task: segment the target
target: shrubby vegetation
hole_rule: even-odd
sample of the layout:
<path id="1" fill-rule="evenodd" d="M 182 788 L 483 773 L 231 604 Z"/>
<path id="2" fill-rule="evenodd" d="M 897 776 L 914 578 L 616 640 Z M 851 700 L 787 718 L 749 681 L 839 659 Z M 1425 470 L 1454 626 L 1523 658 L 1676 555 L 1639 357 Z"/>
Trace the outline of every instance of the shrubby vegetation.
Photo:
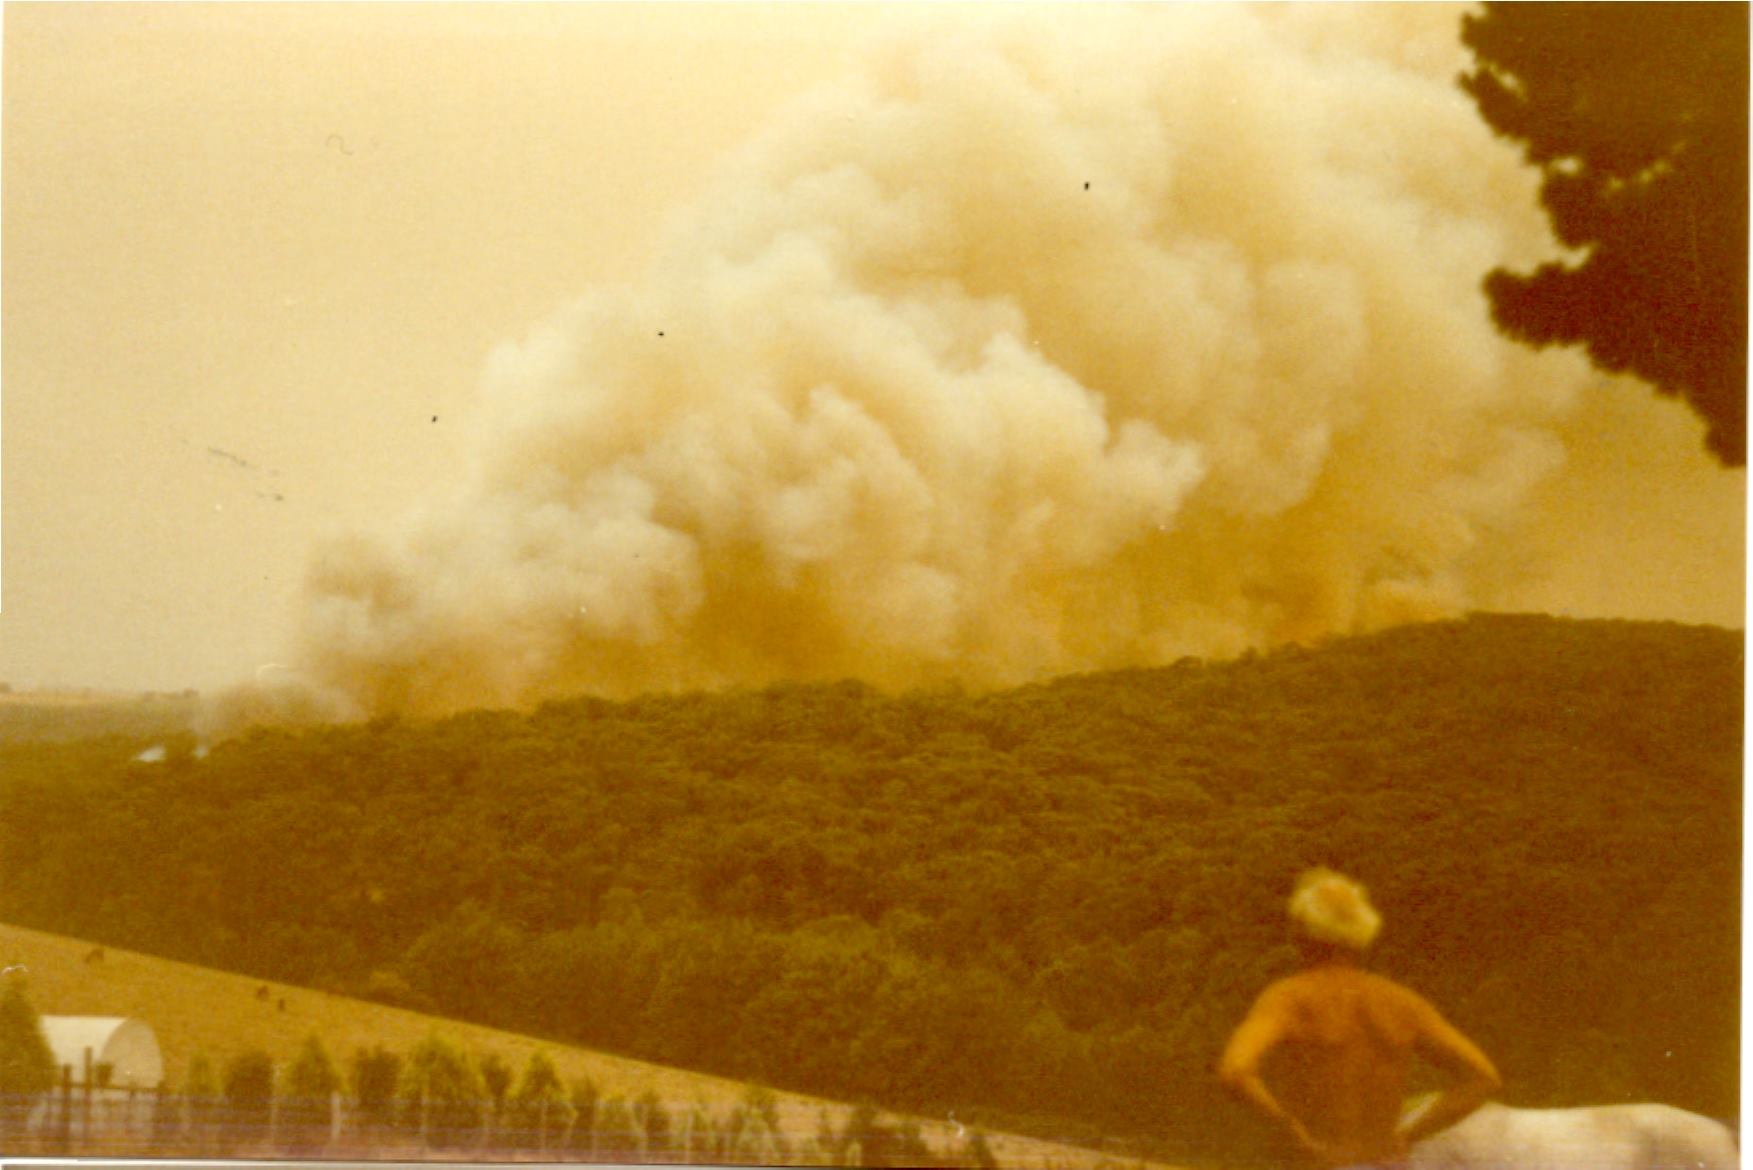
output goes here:
<path id="1" fill-rule="evenodd" d="M 316 1151 L 326 1145 L 334 1122 L 332 1099 L 341 1086 L 340 1078 L 326 1049 L 318 1037 L 310 1036 L 306 1041 L 287 1073 L 280 1118 L 282 1139 L 286 1147 L 295 1152 Z"/>
<path id="2" fill-rule="evenodd" d="M 357 1123 L 369 1137 L 389 1129 L 394 1120 L 395 1089 L 400 1079 L 401 1059 L 399 1055 L 380 1046 L 369 1049 L 359 1049 L 353 1054 L 349 1084 L 357 1111 Z"/>
<path id="3" fill-rule="evenodd" d="M 18 980 L 0 976 L 0 1145 L 10 1145 L 23 1133 L 30 1114 L 41 1098 L 54 1087 L 56 1072 L 52 1053 L 41 1031 L 38 1013 L 26 997 Z"/>
<path id="4" fill-rule="evenodd" d="M 1191 1159 L 1238 1146 L 1250 1120 L 1214 1088 L 1209 1070 L 1226 1034 L 1264 982 L 1290 968 L 1280 908 L 1294 874 L 1320 862 L 1368 883 L 1387 919 L 1376 964 L 1429 995 L 1498 1060 L 1515 1104 L 1655 1099 L 1731 1119 L 1737 1111 L 1743 646 L 1739 632 L 1666 625 L 1479 616 L 1243 659 L 1090 675 L 984 696 L 949 690 L 886 697 L 856 682 L 548 705 L 530 714 L 479 711 L 444 720 L 256 733 L 149 765 L 128 738 L 0 747 L 0 919 L 261 976 L 430 1006 L 460 1018 L 823 1095 L 1075 1140 L 1128 1138 L 1132 1149 Z M 510 1086 L 506 1113 L 565 1099 L 576 1113 L 638 1107 Z M 400 1068 L 403 1104 L 420 1067 Z"/>
<path id="5" fill-rule="evenodd" d="M 206 1053 L 198 1051 L 191 1056 L 180 1094 L 185 1107 L 183 1115 L 172 1129 L 176 1132 L 154 1135 L 173 1142 L 186 1130 L 196 1153 L 211 1154 L 217 1132 L 223 1129 L 224 1104 L 211 1060 Z"/>
<path id="6" fill-rule="evenodd" d="M 570 1129 L 580 1114 L 570 1101 L 553 1063 L 544 1054 L 537 1052 L 532 1055 L 518 1081 L 510 1101 L 509 1124 L 511 1130 L 528 1138 L 533 1134 L 538 1151 L 556 1150 L 559 1137 Z"/>
<path id="7" fill-rule="evenodd" d="M 226 1064 L 222 1085 L 227 1125 L 224 1131 L 225 1145 L 252 1147 L 264 1140 L 269 1132 L 275 1095 L 275 1071 L 270 1055 L 258 1049 L 248 1049 L 233 1056 Z"/>
<path id="8" fill-rule="evenodd" d="M 432 1035 L 415 1048 L 403 1066 L 399 1093 L 403 1128 L 417 1130 L 424 1145 L 446 1148 L 464 1145 L 464 1136 L 480 1130 L 488 1097 L 479 1066 L 441 1038 Z"/>

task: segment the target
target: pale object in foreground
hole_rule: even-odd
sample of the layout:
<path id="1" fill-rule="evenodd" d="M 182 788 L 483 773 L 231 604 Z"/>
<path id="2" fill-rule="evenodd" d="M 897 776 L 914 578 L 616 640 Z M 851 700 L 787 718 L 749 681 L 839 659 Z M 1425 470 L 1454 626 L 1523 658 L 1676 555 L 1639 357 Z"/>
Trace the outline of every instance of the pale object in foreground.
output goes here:
<path id="1" fill-rule="evenodd" d="M 1734 1138 L 1728 1127 L 1709 1118 L 1665 1105 L 1643 1103 L 1562 1109 L 1523 1109 L 1489 1104 L 1455 1126 L 1415 1146 L 1409 1161 L 1410 1170 L 1643 1170 L 1737 1170 L 1740 1161 Z"/>

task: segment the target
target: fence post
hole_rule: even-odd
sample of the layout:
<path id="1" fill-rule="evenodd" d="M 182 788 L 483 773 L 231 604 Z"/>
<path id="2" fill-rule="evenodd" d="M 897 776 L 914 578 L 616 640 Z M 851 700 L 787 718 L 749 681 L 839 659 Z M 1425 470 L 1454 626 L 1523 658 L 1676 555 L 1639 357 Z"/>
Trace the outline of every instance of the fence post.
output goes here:
<path id="1" fill-rule="evenodd" d="M 72 1064 L 63 1064 L 60 1107 L 58 1120 L 59 1144 L 63 1153 L 71 1153 L 72 1071 Z"/>
<path id="2" fill-rule="evenodd" d="M 82 1088 L 82 1108 L 81 1147 L 83 1152 L 89 1152 L 92 1136 L 93 1055 L 91 1047 L 86 1047 L 83 1054 L 84 1070 L 84 1080 Z"/>

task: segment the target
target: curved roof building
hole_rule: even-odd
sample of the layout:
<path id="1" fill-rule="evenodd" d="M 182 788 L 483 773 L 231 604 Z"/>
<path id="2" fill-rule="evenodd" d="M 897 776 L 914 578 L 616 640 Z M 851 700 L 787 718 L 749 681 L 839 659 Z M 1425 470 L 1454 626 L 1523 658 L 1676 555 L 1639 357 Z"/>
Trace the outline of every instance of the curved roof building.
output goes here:
<path id="1" fill-rule="evenodd" d="M 43 1034 L 52 1052 L 58 1069 L 70 1067 L 73 1085 L 85 1084 L 88 1050 L 94 1081 L 101 1086 L 123 1089 L 155 1089 L 163 1080 L 163 1062 L 156 1036 L 150 1026 L 137 1019 L 109 1017 L 43 1016 L 40 1021 Z M 99 1071 L 100 1066 L 108 1066 L 108 1074 Z"/>

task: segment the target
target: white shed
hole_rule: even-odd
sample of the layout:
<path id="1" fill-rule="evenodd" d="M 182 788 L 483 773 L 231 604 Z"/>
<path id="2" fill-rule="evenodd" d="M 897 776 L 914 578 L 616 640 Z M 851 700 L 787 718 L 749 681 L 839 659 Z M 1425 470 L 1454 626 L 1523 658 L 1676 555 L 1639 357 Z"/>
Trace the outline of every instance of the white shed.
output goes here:
<path id="1" fill-rule="evenodd" d="M 163 1062 L 156 1035 L 144 1021 L 118 1017 L 41 1016 L 40 1025 L 56 1064 L 56 1086 L 34 1109 L 31 1126 L 39 1131 L 75 1134 L 84 1143 L 149 1132 L 158 1090 L 163 1082 Z"/>
<path id="2" fill-rule="evenodd" d="M 41 1016 L 41 1029 L 54 1057 L 58 1072 L 69 1069 L 73 1086 L 85 1086 L 89 1067 L 95 1088 L 156 1090 L 163 1080 L 163 1063 L 157 1039 L 151 1027 L 141 1020 L 117 1017 Z"/>

